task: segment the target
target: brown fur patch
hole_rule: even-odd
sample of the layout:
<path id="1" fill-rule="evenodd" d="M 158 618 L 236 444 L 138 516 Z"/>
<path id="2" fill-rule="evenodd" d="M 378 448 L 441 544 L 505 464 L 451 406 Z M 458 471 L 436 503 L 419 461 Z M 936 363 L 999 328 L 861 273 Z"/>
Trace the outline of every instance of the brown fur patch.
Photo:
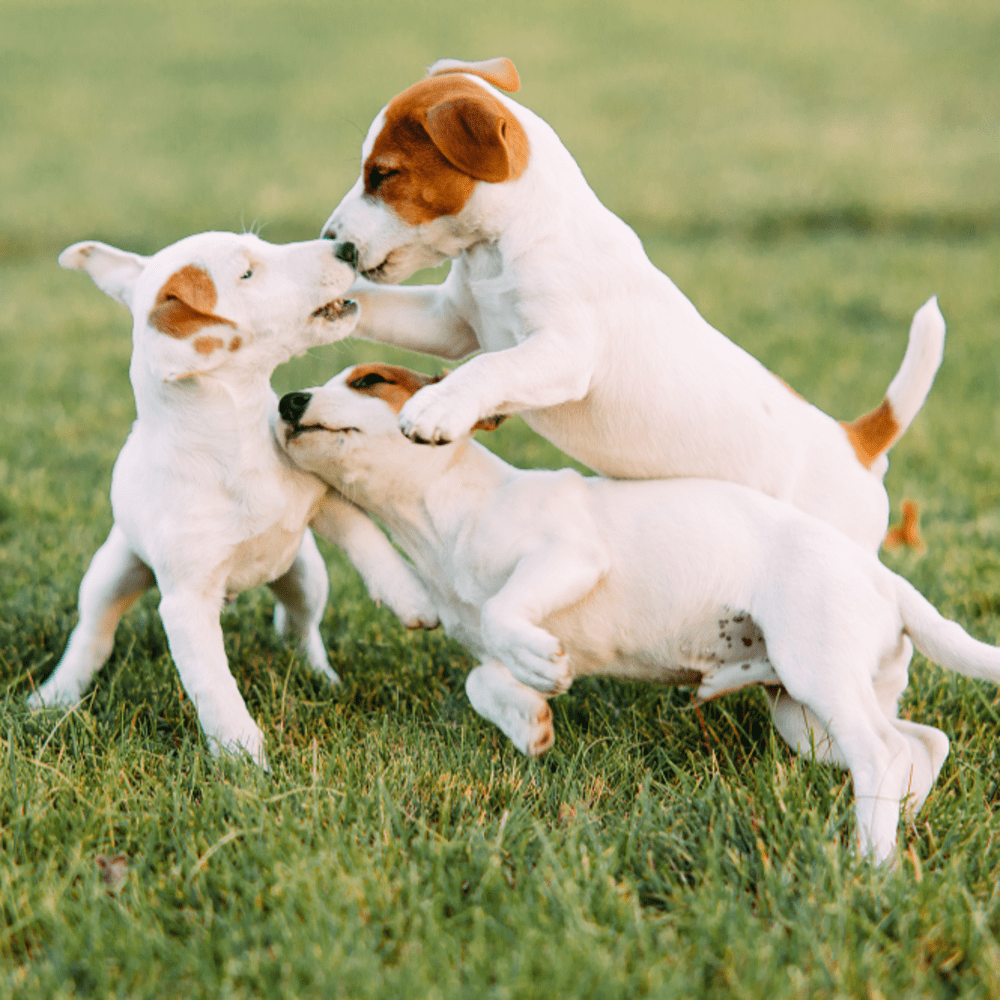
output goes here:
<path id="1" fill-rule="evenodd" d="M 207 336 L 200 336 L 193 341 L 193 347 L 198 354 L 207 355 L 224 346 L 224 342 L 219 338 Z"/>
<path id="2" fill-rule="evenodd" d="M 860 462 L 867 468 L 871 468 L 874 463 L 893 443 L 899 435 L 901 429 L 890 404 L 886 398 L 879 407 L 849 423 L 842 423 L 848 438 Z"/>
<path id="3" fill-rule="evenodd" d="M 426 376 L 402 367 L 379 363 L 369 363 L 357 366 L 347 377 L 346 384 L 355 391 L 382 399 L 388 403 L 397 414 L 413 394 L 425 386 L 439 381 L 442 376 Z M 370 380 L 370 384 L 364 384 L 366 380 Z"/>
<path id="4" fill-rule="evenodd" d="M 364 165 L 365 193 L 384 201 L 409 225 L 417 225 L 459 212 L 471 195 L 477 179 L 497 183 L 517 178 L 527 166 L 529 151 L 528 139 L 517 118 L 494 97 L 476 84 L 453 73 L 422 80 L 393 99 L 386 108 L 384 124 Z"/>
<path id="5" fill-rule="evenodd" d="M 512 93 L 517 92 L 520 88 L 519 75 L 512 61 L 504 56 L 490 59 L 470 62 L 455 60 L 441 60 L 428 72 L 428 76 L 437 76 L 449 73 L 467 73 L 479 76 L 492 85 Z"/>
<path id="6" fill-rule="evenodd" d="M 179 339 L 185 339 L 204 327 L 211 325 L 227 325 L 235 328 L 234 322 L 212 313 L 217 301 L 217 291 L 211 276 L 202 268 L 192 265 L 187 265 L 171 275 L 160 289 L 148 318 L 149 324 L 166 335 Z"/>
<path id="7" fill-rule="evenodd" d="M 230 342 L 227 349 L 231 352 L 237 351 L 242 345 L 242 339 L 238 336 L 234 336 Z"/>
<path id="8" fill-rule="evenodd" d="M 883 547 L 888 550 L 894 549 L 904 546 L 923 552 L 926 548 L 919 532 L 919 505 L 913 500 L 903 500 L 901 507 L 902 518 L 899 525 L 890 528 L 883 542 Z"/>
<path id="9" fill-rule="evenodd" d="M 367 363 L 355 367 L 346 379 L 347 386 L 355 391 L 382 399 L 397 413 L 414 394 L 425 386 L 441 381 L 448 373 L 435 376 L 427 376 L 402 367 L 380 363 Z M 494 415 L 478 421 L 471 429 L 493 431 L 506 419 L 506 415 Z"/>

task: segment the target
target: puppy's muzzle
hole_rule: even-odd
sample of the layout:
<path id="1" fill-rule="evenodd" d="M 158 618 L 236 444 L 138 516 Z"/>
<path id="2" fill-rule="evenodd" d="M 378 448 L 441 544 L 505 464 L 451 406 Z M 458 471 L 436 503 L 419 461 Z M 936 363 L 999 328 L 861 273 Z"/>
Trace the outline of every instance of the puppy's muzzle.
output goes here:
<path id="1" fill-rule="evenodd" d="M 283 420 L 292 425 L 296 426 L 309 405 L 312 397 L 311 393 L 295 391 L 286 394 L 279 400 L 279 413 Z"/>

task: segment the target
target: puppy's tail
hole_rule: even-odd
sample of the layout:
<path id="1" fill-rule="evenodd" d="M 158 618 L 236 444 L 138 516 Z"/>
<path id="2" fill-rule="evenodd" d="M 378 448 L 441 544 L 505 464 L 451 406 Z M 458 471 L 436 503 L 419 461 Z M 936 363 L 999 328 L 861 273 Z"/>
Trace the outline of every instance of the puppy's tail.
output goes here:
<path id="1" fill-rule="evenodd" d="M 968 677 L 987 680 L 1000 684 L 1000 648 L 979 641 L 970 636 L 958 623 L 944 618 L 909 582 L 895 575 L 897 598 L 905 630 L 918 650 L 930 660 Z"/>
<path id="2" fill-rule="evenodd" d="M 868 469 L 900 438 L 921 408 L 928 394 L 943 357 L 945 333 L 945 322 L 934 295 L 917 311 L 911 325 L 908 346 L 899 370 L 888 388 L 885 399 L 879 407 L 849 423 L 842 424 L 860 462 Z"/>

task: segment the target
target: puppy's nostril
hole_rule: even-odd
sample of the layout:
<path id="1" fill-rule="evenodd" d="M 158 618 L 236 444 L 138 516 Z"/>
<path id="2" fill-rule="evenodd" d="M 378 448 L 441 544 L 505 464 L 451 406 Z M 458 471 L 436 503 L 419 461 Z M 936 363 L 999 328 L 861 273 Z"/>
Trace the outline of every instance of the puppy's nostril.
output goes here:
<path id="1" fill-rule="evenodd" d="M 357 270 L 359 258 L 359 253 L 355 244 L 351 242 L 345 242 L 337 244 L 334 252 L 337 259 L 342 261 Z"/>
<path id="2" fill-rule="evenodd" d="M 281 397 L 279 404 L 279 413 L 283 420 L 292 424 L 296 424 L 307 408 L 311 399 L 311 394 L 304 392 L 290 392 Z"/>
<path id="3" fill-rule="evenodd" d="M 337 237 L 335 228 L 324 227 L 320 235 L 322 239 L 332 240 L 336 240 Z"/>

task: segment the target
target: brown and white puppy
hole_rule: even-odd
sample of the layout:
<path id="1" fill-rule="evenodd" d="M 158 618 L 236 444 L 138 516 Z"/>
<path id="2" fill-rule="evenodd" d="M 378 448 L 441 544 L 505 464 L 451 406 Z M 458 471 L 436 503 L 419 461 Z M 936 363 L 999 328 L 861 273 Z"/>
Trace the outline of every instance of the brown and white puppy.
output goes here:
<path id="1" fill-rule="evenodd" d="M 318 628 L 328 593 L 327 572 L 308 525 L 341 546 L 361 572 L 373 598 L 385 601 L 409 627 L 435 624 L 434 607 L 410 569 L 368 517 L 313 476 L 292 465 L 274 441 L 277 401 L 269 380 L 276 365 L 311 347 L 347 336 L 356 321 L 357 305 L 344 296 L 355 275 L 319 240 L 276 247 L 248 234 L 202 233 L 144 257 L 92 241 L 71 246 L 58 258 L 63 267 L 86 271 L 98 287 L 130 309 L 134 318 L 131 375 L 138 417 L 116 462 L 110 488 L 115 524 L 87 570 L 80 588 L 80 620 L 54 673 L 30 698 L 31 707 L 75 703 L 110 653 L 117 624 L 128 607 L 155 582 L 161 593 L 160 610 L 174 662 L 213 750 L 242 750 L 264 765 L 264 735 L 249 714 L 227 665 L 219 616 L 226 597 L 267 582 L 278 600 L 274 622 L 280 633 L 289 628 L 313 670 L 336 684 Z"/>
<path id="2" fill-rule="evenodd" d="M 375 119 L 363 144 L 361 175 L 324 225 L 323 235 L 336 240 L 341 258 L 356 265 L 362 278 L 351 288 L 362 309 L 356 335 L 454 359 L 481 352 L 444 381 L 422 389 L 400 410 L 399 425 L 414 441 L 443 442 L 455 439 L 485 416 L 520 412 L 529 425 L 571 455 L 603 475 L 629 479 L 699 476 L 743 483 L 830 523 L 872 553 L 886 535 L 889 507 L 883 483 L 887 452 L 921 408 L 942 357 L 945 326 L 934 298 L 915 314 L 903 363 L 878 409 L 845 426 L 801 399 L 756 360 L 708 324 L 675 285 L 649 261 L 636 234 L 600 202 L 554 131 L 540 118 L 500 91 L 519 89 L 518 74 L 508 59 L 477 63 L 442 60 L 431 67 L 428 77 L 393 98 Z M 451 258 L 451 271 L 441 285 L 389 288 L 414 272 Z M 806 738 L 807 713 L 776 707 L 776 722 L 790 740 Z M 883 678 L 890 701 L 906 687 L 909 643 Z"/>
<path id="3" fill-rule="evenodd" d="M 399 433 L 396 415 L 428 380 L 402 368 L 368 363 L 346 370 L 323 386 L 282 396 L 278 436 L 291 458 L 349 495 L 386 525 L 433 596 L 443 627 L 479 660 L 465 685 L 472 705 L 530 755 L 542 754 L 553 742 L 552 717 L 545 698 L 563 691 L 580 675 L 595 674 L 696 686 L 703 700 L 761 682 L 776 699 L 806 706 L 817 721 L 815 750 L 851 770 L 859 847 L 880 862 L 892 855 L 902 799 L 910 810 L 919 810 L 948 752 L 948 738 L 935 728 L 895 718 L 880 689 L 880 676 L 910 638 L 928 658 L 966 675 L 1000 682 L 1000 650 L 972 639 L 955 623 L 945 621 L 917 591 L 832 527 L 758 491 L 718 480 L 686 478 L 637 482 L 581 476 L 572 471 L 520 471 L 466 436 L 433 450 L 418 446 Z M 792 747 L 810 752 L 807 740 Z"/>

